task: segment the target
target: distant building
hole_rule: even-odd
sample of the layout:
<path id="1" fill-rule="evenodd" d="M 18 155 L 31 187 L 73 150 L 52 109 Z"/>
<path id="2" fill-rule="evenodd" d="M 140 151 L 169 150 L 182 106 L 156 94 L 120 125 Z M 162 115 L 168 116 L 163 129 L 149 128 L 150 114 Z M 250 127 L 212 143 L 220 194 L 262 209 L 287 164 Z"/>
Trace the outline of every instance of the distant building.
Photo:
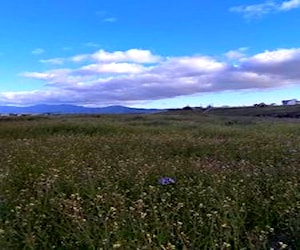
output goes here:
<path id="1" fill-rule="evenodd" d="M 282 105 L 286 106 L 289 105 L 295 105 L 300 104 L 300 100 L 299 102 L 297 99 L 293 99 L 289 100 L 282 100 Z"/>

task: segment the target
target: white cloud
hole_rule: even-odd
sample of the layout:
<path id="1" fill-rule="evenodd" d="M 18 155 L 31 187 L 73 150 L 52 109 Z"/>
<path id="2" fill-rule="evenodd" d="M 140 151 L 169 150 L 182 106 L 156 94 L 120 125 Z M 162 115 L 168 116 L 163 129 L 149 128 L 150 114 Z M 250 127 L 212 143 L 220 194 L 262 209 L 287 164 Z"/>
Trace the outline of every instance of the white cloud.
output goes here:
<path id="1" fill-rule="evenodd" d="M 9 104 L 18 105 L 22 106 L 23 105 L 33 105 L 43 103 L 53 104 L 56 103 L 75 103 L 76 97 L 72 91 L 62 90 L 35 90 L 31 91 L 9 92 L 4 92 L 0 93 L 0 104 L 4 105 Z"/>
<path id="2" fill-rule="evenodd" d="M 289 0 L 291 1 L 287 1 L 283 2 L 280 6 L 280 9 L 285 10 L 289 10 L 297 8 L 300 8 L 300 0 Z"/>
<path id="3" fill-rule="evenodd" d="M 110 15 L 107 11 L 103 10 L 99 10 L 101 11 L 97 11 L 96 14 L 98 16 L 101 18 L 102 22 L 113 23 L 118 21 L 119 20 L 115 17 Z"/>
<path id="4" fill-rule="evenodd" d="M 101 21 L 108 23 L 113 23 L 117 22 L 117 18 L 113 17 L 109 17 L 105 18 Z"/>
<path id="5" fill-rule="evenodd" d="M 126 51 L 122 51 L 108 52 L 104 50 L 101 49 L 92 54 L 84 54 L 73 56 L 70 60 L 77 63 L 89 60 L 101 62 L 123 62 L 144 63 L 155 63 L 161 60 L 161 56 L 153 55 L 150 50 L 132 49 Z"/>
<path id="6" fill-rule="evenodd" d="M 79 54 L 81 55 L 76 55 L 69 59 L 71 60 L 71 61 L 76 63 L 88 60 L 90 57 L 90 55 L 84 54 Z"/>
<path id="7" fill-rule="evenodd" d="M 59 87 L 75 85 L 82 80 L 86 79 L 85 78 L 84 76 L 72 75 L 73 71 L 69 69 L 54 69 L 56 70 L 51 70 L 44 72 L 24 72 L 19 75 L 26 78 L 33 78 L 31 79 L 41 80 L 46 82 L 46 85 L 55 86 L 57 85 Z"/>
<path id="8" fill-rule="evenodd" d="M 292 48 L 290 49 L 279 49 L 272 51 L 267 51 L 250 56 L 235 54 L 235 50 L 224 54 L 230 55 L 222 60 L 207 56 L 164 57 L 153 55 L 150 51 L 133 49 L 134 50 L 112 52 L 98 51 L 94 53 L 84 55 L 80 65 L 75 65 L 71 68 L 61 68 L 40 72 L 23 72 L 21 76 L 46 82 L 44 89 L 26 92 L 10 92 L 0 93 L 0 103 L 25 105 L 37 103 L 66 103 L 94 105 L 122 104 L 182 96 L 206 92 L 216 92 L 228 90 L 241 90 L 262 89 L 282 87 L 292 84 L 300 84 L 300 48 Z M 246 48 L 236 50 L 243 52 Z"/>
<path id="9" fill-rule="evenodd" d="M 140 73 L 146 69 L 141 65 L 137 64 L 121 63 L 108 63 L 106 64 L 92 64 L 81 67 L 77 72 L 77 73 L 82 74 L 88 74 L 107 73 L 111 73 L 109 74 L 116 73 L 114 74 L 134 73 L 132 74 Z"/>
<path id="10" fill-rule="evenodd" d="M 72 47 L 66 46 L 67 47 L 63 47 L 62 50 L 65 51 L 71 51 L 72 49 Z"/>
<path id="11" fill-rule="evenodd" d="M 259 4 L 249 5 L 243 5 L 231 7 L 229 10 L 232 12 L 237 12 L 242 14 L 246 18 L 260 17 L 262 16 L 273 12 L 288 11 L 293 9 L 300 8 L 300 0 L 290 0 L 288 1 L 284 1 L 280 3 L 273 1 L 267 1 Z"/>
<path id="12" fill-rule="evenodd" d="M 300 73 L 299 69 L 300 65 L 300 48 L 296 48 L 294 49 L 280 49 L 273 51 L 266 51 L 262 53 L 257 54 L 251 57 L 247 58 L 242 61 L 242 66 L 244 70 L 256 72 L 260 74 L 266 75 L 271 75 L 279 78 L 283 80 L 294 81 L 300 83 Z"/>
<path id="13" fill-rule="evenodd" d="M 188 77 L 201 76 L 208 75 L 212 73 L 217 73 L 223 71 L 228 66 L 222 62 L 219 62 L 214 59 L 210 57 L 200 56 L 193 56 L 191 57 L 179 57 L 169 58 L 162 62 L 158 65 L 154 67 L 150 70 L 150 73 L 159 75 L 160 76 L 173 77 L 171 78 L 182 77 L 180 78 Z"/>
<path id="14" fill-rule="evenodd" d="M 91 58 L 101 62 L 114 62 L 112 61 L 121 62 L 125 62 L 146 63 L 154 63 L 159 61 L 161 57 L 153 55 L 152 54 L 149 50 L 132 49 L 125 51 L 107 52 L 103 50 L 100 50 L 95 53 L 91 55 Z"/>
<path id="15" fill-rule="evenodd" d="M 241 47 L 241 48 L 235 50 L 231 50 L 227 52 L 224 54 L 226 58 L 228 58 L 230 60 L 240 59 L 246 56 L 245 52 L 249 49 L 245 47 Z"/>
<path id="16" fill-rule="evenodd" d="M 45 50 L 41 48 L 37 48 L 35 49 L 31 52 L 31 53 L 35 55 L 40 55 L 46 52 L 45 51 Z"/>
<path id="17" fill-rule="evenodd" d="M 280 49 L 272 51 L 268 51 L 268 50 L 262 53 L 257 54 L 250 58 L 244 60 L 256 61 L 254 62 L 256 63 L 264 63 L 266 64 L 283 63 L 281 62 L 285 63 L 288 61 L 294 60 L 295 59 L 299 59 L 300 55 L 300 49 L 296 48 L 298 49 Z"/>
<path id="18" fill-rule="evenodd" d="M 84 44 L 84 46 L 92 48 L 96 48 L 101 46 L 97 43 L 93 42 L 88 42 Z"/>
<path id="19" fill-rule="evenodd" d="M 49 80 L 49 73 L 32 72 L 31 72 L 26 72 L 19 74 L 23 77 L 36 79 L 43 80 Z"/>
<path id="20" fill-rule="evenodd" d="M 235 12 L 241 13 L 243 14 L 245 18 L 259 17 L 261 16 L 269 13 L 277 8 L 275 4 L 272 2 L 265 2 L 265 3 L 253 5 L 244 6 L 237 6 L 230 8 L 230 11 Z"/>
<path id="21" fill-rule="evenodd" d="M 65 59 L 63 58 L 53 58 L 49 59 L 41 59 L 40 62 L 42 63 L 49 64 L 58 65 L 62 65 L 65 61 Z"/>

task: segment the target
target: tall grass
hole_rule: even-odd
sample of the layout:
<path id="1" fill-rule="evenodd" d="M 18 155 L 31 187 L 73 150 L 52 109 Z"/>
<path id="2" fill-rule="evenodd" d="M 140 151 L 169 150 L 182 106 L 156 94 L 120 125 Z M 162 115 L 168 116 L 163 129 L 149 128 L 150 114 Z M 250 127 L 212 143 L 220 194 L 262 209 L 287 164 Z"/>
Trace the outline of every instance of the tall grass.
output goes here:
<path id="1" fill-rule="evenodd" d="M 191 115 L 110 116 L 90 117 L 57 117 L 49 119 L 17 119 L 0 122 L 0 249 L 271 249 L 300 249 L 300 142 L 299 123 L 290 121 L 216 117 Z M 161 185 L 157 182 L 162 175 L 172 177 L 176 182 L 171 185 Z"/>

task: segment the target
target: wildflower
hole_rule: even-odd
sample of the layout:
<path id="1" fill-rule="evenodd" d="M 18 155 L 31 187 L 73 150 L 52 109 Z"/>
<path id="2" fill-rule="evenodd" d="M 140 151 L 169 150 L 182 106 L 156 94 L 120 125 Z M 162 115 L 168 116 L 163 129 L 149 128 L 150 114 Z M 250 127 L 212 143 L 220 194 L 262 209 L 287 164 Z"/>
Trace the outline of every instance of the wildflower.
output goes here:
<path id="1" fill-rule="evenodd" d="M 288 245 L 282 242 L 279 242 L 280 249 L 285 249 L 289 246 Z"/>
<path id="2" fill-rule="evenodd" d="M 117 242 L 118 243 L 113 244 L 113 249 L 116 249 L 121 247 L 122 246 L 121 243 Z"/>
<path id="3" fill-rule="evenodd" d="M 226 248 L 230 248 L 231 246 L 231 244 L 226 242 L 223 242 L 223 247 Z"/>
<path id="4" fill-rule="evenodd" d="M 183 224 L 183 222 L 179 221 L 176 223 L 180 226 L 184 225 Z"/>
<path id="5" fill-rule="evenodd" d="M 182 202 L 178 203 L 177 208 L 180 209 L 184 207 L 184 203 L 180 203 Z"/>
<path id="6" fill-rule="evenodd" d="M 160 249 L 167 250 L 175 250 L 176 249 L 175 245 L 174 245 L 169 242 L 167 245 L 168 246 L 162 246 L 164 245 L 159 246 L 162 248 Z"/>
<path id="7" fill-rule="evenodd" d="M 116 212 L 117 210 L 115 207 L 111 206 L 110 209 L 111 212 Z"/>
<path id="8" fill-rule="evenodd" d="M 169 177 L 161 177 L 159 180 L 159 184 L 164 185 L 168 185 L 176 183 L 175 182 L 175 180 L 173 178 Z"/>

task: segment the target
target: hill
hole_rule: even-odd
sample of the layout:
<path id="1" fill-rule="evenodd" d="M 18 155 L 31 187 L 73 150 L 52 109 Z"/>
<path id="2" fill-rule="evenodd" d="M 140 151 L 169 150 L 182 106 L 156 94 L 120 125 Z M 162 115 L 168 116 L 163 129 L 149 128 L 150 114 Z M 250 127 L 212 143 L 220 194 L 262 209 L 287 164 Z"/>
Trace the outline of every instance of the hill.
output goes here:
<path id="1" fill-rule="evenodd" d="M 43 114 L 47 113 L 56 114 L 133 114 L 154 113 L 161 110 L 156 109 L 152 109 L 132 108 L 116 105 L 118 106 L 112 106 L 97 108 L 86 107 L 73 105 L 68 105 L 64 104 L 60 105 L 48 105 L 42 104 L 40 105 L 31 106 L 27 107 L 7 106 L 0 106 L 0 113 L 5 114 L 11 114 L 9 113 L 18 114 Z"/>
<path id="2" fill-rule="evenodd" d="M 190 113 L 188 112 L 207 114 L 226 116 L 247 116 L 264 117 L 287 118 L 300 118 L 300 105 L 284 106 L 271 106 L 268 105 L 264 106 L 257 106 L 235 107 L 219 107 L 213 108 L 211 107 L 207 109 L 198 107 L 194 108 L 173 109 L 168 111 L 172 114 L 177 113 Z"/>

